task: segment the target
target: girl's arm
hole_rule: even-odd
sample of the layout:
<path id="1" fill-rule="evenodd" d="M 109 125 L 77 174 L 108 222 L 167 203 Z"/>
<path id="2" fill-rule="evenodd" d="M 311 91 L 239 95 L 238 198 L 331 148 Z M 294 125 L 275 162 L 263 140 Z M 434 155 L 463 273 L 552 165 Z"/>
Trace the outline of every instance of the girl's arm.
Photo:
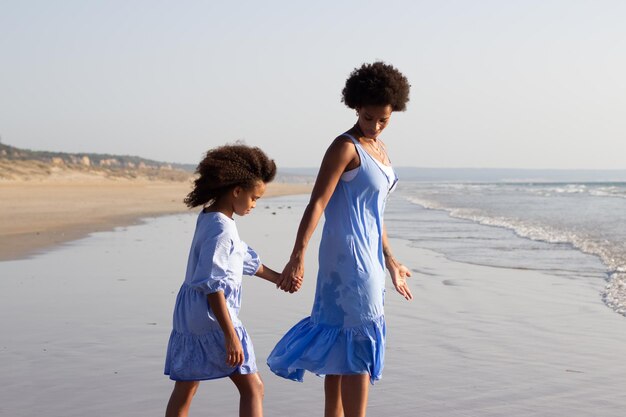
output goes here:
<path id="1" fill-rule="evenodd" d="M 411 276 L 410 270 L 404 265 L 399 262 L 392 254 L 388 239 L 385 225 L 383 224 L 383 237 L 382 235 L 383 252 L 386 266 L 389 270 L 395 289 L 407 300 L 412 300 L 413 296 L 407 283 L 407 277 Z"/>
<path id="2" fill-rule="evenodd" d="M 304 279 L 304 257 L 308 243 L 331 197 L 342 174 L 350 162 L 354 160 L 357 156 L 353 142 L 348 139 L 337 138 L 329 147 L 322 161 L 310 199 L 302 217 L 298 230 L 294 246 L 289 260 L 276 284 L 280 288 L 286 291 L 293 292 L 298 278 Z"/>
<path id="3" fill-rule="evenodd" d="M 261 264 L 257 270 L 255 274 L 257 276 L 275 284 L 279 281 L 281 275 L 277 272 L 262 264 Z M 295 282 L 295 292 L 301 287 L 302 282 L 302 278 L 297 278 Z"/>
<path id="4" fill-rule="evenodd" d="M 225 336 L 226 362 L 229 366 L 234 367 L 240 366 L 244 360 L 244 355 L 242 346 L 238 336 L 236 333 L 226 306 L 226 302 L 223 291 L 219 291 L 207 295 L 209 305 L 215 316 Z"/>

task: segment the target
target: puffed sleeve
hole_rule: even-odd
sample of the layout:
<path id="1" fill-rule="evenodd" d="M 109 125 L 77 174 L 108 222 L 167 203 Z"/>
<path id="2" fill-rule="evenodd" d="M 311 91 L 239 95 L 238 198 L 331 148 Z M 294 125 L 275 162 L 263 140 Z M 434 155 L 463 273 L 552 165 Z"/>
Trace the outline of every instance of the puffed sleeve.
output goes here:
<path id="1" fill-rule="evenodd" d="M 218 291 L 228 292 L 226 290 L 234 285 L 230 282 L 229 273 L 229 257 L 232 251 L 233 244 L 231 238 L 226 234 L 222 233 L 208 239 L 202 244 L 198 258 L 198 263 L 193 276 L 193 286 L 207 294 L 214 293 Z"/>
<path id="2" fill-rule="evenodd" d="M 251 276 L 255 274 L 261 265 L 261 261 L 257 253 L 250 247 L 246 245 L 247 249 L 244 255 L 244 263 L 243 274 L 246 275 Z"/>

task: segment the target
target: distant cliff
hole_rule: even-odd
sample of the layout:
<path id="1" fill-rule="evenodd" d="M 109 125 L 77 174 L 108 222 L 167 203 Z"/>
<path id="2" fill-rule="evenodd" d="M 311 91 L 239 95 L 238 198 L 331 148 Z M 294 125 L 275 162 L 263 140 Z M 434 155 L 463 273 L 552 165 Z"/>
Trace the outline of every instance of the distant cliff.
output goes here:
<path id="1" fill-rule="evenodd" d="M 195 167 L 191 165 L 164 163 L 134 156 L 125 156 L 105 154 L 83 153 L 70 153 L 26 150 L 0 143 L 0 179 L 7 180 L 23 180 L 42 179 L 47 177 L 68 178 L 83 176 L 132 179 L 139 178 L 158 180 L 181 181 L 188 180 L 191 176 Z"/>

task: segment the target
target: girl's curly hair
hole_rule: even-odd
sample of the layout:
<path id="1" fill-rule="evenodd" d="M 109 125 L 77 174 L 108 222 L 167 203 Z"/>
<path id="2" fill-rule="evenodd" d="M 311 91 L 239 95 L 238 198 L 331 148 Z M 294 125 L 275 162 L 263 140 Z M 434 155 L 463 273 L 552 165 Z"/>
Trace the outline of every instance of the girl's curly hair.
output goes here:
<path id="1" fill-rule="evenodd" d="M 248 146 L 238 143 L 231 145 L 226 145 L 209 150 L 196 169 L 196 174 L 200 175 L 194 182 L 194 188 L 184 200 L 185 204 L 191 208 L 211 203 L 234 187 L 253 188 L 259 180 L 265 183 L 271 182 L 274 178 L 276 173 L 276 166 L 274 160 L 270 159 L 260 148 Z"/>
<path id="2" fill-rule="evenodd" d="M 409 95 L 410 85 L 406 77 L 394 67 L 379 61 L 371 64 L 364 64 L 359 68 L 354 69 L 347 80 L 344 88 L 342 91 L 342 101 L 350 108 L 355 109 L 370 105 L 381 106 L 391 105 L 393 111 L 404 111 L 409 100 Z"/>

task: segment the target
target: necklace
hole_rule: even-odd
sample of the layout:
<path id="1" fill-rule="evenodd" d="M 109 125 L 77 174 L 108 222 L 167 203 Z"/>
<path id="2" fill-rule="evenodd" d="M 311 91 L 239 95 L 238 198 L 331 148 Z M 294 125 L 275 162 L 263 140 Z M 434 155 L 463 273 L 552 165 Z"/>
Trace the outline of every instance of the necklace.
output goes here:
<path id="1" fill-rule="evenodd" d="M 357 122 L 354 127 L 355 131 L 359 135 L 359 139 L 366 139 L 365 143 L 366 143 L 371 150 L 380 157 L 382 163 L 384 164 L 388 161 L 386 150 L 384 146 L 376 139 L 366 137 Z"/>

